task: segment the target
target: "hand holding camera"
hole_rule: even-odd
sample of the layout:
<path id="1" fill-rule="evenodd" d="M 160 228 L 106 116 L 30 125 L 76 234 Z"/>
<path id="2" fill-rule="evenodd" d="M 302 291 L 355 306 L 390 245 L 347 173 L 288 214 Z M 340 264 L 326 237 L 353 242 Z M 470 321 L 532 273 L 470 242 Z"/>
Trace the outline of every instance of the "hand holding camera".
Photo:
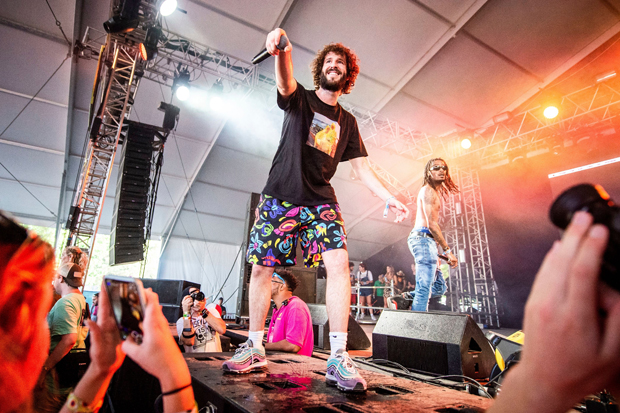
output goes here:
<path id="1" fill-rule="evenodd" d="M 191 296 L 185 296 L 182 300 L 182 305 L 183 313 L 185 314 L 189 314 L 191 313 L 191 309 L 193 305 L 193 300 Z"/>

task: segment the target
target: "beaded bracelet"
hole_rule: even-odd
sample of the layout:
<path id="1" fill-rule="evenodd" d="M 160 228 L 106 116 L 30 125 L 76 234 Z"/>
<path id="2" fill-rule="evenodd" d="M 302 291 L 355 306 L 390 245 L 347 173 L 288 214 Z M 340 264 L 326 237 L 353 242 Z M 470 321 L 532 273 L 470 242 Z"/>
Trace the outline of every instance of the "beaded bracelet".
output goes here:
<path id="1" fill-rule="evenodd" d="M 79 413 L 94 413 L 98 411 L 101 407 L 103 403 L 103 400 L 101 400 L 97 403 L 91 406 L 84 402 L 77 396 L 73 392 L 69 394 L 65 406 L 70 412 Z"/>

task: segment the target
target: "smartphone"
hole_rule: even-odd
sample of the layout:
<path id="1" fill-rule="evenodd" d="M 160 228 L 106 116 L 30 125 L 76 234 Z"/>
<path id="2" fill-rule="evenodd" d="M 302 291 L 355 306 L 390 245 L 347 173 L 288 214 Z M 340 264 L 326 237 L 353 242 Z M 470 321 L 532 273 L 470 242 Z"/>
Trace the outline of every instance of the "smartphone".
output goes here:
<path id="1" fill-rule="evenodd" d="M 105 285 L 108 296 L 122 339 L 126 339 L 130 334 L 139 345 L 142 341 L 142 333 L 141 324 L 144 317 L 145 299 L 143 286 L 141 280 L 128 277 L 113 275 L 107 275 L 105 278 Z"/>

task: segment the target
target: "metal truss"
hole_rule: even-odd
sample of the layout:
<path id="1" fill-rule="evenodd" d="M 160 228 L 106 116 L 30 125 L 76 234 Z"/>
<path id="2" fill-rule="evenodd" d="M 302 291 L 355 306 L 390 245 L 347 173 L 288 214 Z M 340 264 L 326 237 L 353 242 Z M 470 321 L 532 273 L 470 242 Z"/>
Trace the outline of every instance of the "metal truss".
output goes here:
<path id="1" fill-rule="evenodd" d="M 498 293 L 496 284 L 493 277 L 483 208 L 480 190 L 480 184 L 477 170 L 453 170 L 453 178 L 460 189 L 460 193 L 451 195 L 443 207 L 443 234 L 448 244 L 458 255 L 459 265 L 450 271 L 450 279 L 448 283 L 447 304 L 453 312 L 468 314 L 478 323 L 497 328 L 500 326 L 499 318 Z"/>
<path id="2" fill-rule="evenodd" d="M 261 92 L 254 95 L 261 96 L 271 105 L 275 104 L 276 81 L 272 72 L 261 67 L 183 37 L 173 32 L 162 29 L 165 40 L 160 43 L 157 57 L 147 63 L 144 69 L 143 77 L 171 88 L 175 73 L 179 66 L 188 68 L 192 81 L 208 76 L 227 80 L 233 89 L 241 90 L 246 93 Z M 390 150 L 398 154 L 417 159 L 431 155 L 435 149 L 434 143 L 441 145 L 440 141 L 432 136 L 406 127 L 377 113 L 353 105 L 345 101 L 340 102 L 341 106 L 356 117 L 362 138 L 366 144 Z M 80 48 L 82 57 L 91 58 L 97 55 L 102 37 L 102 31 L 88 27 Z"/>
<path id="3" fill-rule="evenodd" d="M 458 143 L 463 136 L 453 136 L 450 145 L 457 149 L 454 158 L 461 157 L 461 165 L 480 166 L 501 161 L 512 152 L 520 152 L 524 155 L 536 151 L 546 152 L 556 145 L 563 145 L 564 140 L 603 133 L 617 122 L 620 111 L 620 79 L 614 78 L 603 82 L 594 84 L 558 98 L 561 102 L 559 116 L 549 121 L 543 115 L 544 106 L 538 106 L 513 115 L 505 114 L 510 118 L 478 133 L 472 131 L 470 138 L 474 146 L 469 150 L 462 149 Z"/>
<path id="4" fill-rule="evenodd" d="M 341 106 L 356 117 L 362 138 L 365 144 L 394 151 L 395 153 L 417 159 L 423 158 L 432 155 L 435 149 L 433 143 L 440 143 L 430 135 L 405 127 L 397 122 L 389 119 L 384 116 L 368 110 L 357 107 L 346 102 L 340 102 Z"/>
<path id="5" fill-rule="evenodd" d="M 392 175 L 390 174 L 369 158 L 367 158 L 370 167 L 381 180 L 388 189 L 392 189 L 398 192 L 404 200 L 407 205 L 415 204 L 416 196 L 410 193 L 409 190 Z"/>
<path id="6" fill-rule="evenodd" d="M 604 82 L 598 83 L 561 97 L 562 107 L 560 117 L 549 121 L 541 115 L 544 108 L 539 106 L 514 114 L 508 114 L 508 119 L 485 129 L 456 133 L 446 136 L 436 136 L 412 129 L 382 115 L 346 102 L 346 97 L 339 103 L 356 117 L 365 144 L 384 149 L 418 160 L 438 153 L 452 159 L 458 159 L 462 166 L 481 166 L 505 159 L 508 152 L 523 148 L 529 152 L 547 147 L 552 137 L 577 131 L 582 128 L 609 120 L 617 116 L 620 110 L 620 79 L 614 78 Z M 180 65 L 189 69 L 194 80 L 207 75 L 227 80 L 233 89 L 241 89 L 248 93 L 256 92 L 273 104 L 276 83 L 272 72 L 238 58 L 183 37 L 170 31 L 162 30 L 165 37 L 159 48 L 158 56 L 145 67 L 144 77 L 166 86 L 171 86 L 176 68 Z M 98 54 L 101 32 L 89 27 L 84 40 L 80 45 L 83 55 L 92 56 Z M 460 140 L 465 137 L 471 138 L 474 146 L 467 150 L 460 147 Z M 144 36 L 138 31 L 134 31 L 134 36 Z"/>
<path id="7" fill-rule="evenodd" d="M 123 123 L 129 116 L 139 84 L 143 61 L 141 59 L 138 44 L 132 37 L 144 36 L 144 32 L 138 29 L 129 35 L 107 35 L 105 45 L 96 53 L 99 57 L 99 64 L 93 99 L 99 100 L 99 106 L 90 126 L 88 144 L 68 222 L 69 235 L 67 245 L 77 246 L 89 253 L 89 263 L 92 256 L 94 243 L 100 222 L 101 214 L 118 145 L 121 139 Z M 154 18 L 153 9 L 148 2 L 142 2 L 141 7 L 141 20 L 146 21 Z"/>

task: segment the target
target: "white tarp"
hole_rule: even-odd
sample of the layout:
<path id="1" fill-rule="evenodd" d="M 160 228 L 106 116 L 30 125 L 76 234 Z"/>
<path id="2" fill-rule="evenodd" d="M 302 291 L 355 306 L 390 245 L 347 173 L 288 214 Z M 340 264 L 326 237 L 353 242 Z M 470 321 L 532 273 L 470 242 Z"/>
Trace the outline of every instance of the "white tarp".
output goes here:
<path id="1" fill-rule="evenodd" d="M 211 296 L 207 302 L 211 302 L 220 297 L 224 297 L 224 304 L 228 314 L 236 313 L 237 291 L 241 270 L 245 257 L 245 251 L 240 251 L 240 246 L 238 246 L 172 237 L 160 258 L 158 279 L 187 280 L 201 284 L 201 288 L 206 296 Z"/>

